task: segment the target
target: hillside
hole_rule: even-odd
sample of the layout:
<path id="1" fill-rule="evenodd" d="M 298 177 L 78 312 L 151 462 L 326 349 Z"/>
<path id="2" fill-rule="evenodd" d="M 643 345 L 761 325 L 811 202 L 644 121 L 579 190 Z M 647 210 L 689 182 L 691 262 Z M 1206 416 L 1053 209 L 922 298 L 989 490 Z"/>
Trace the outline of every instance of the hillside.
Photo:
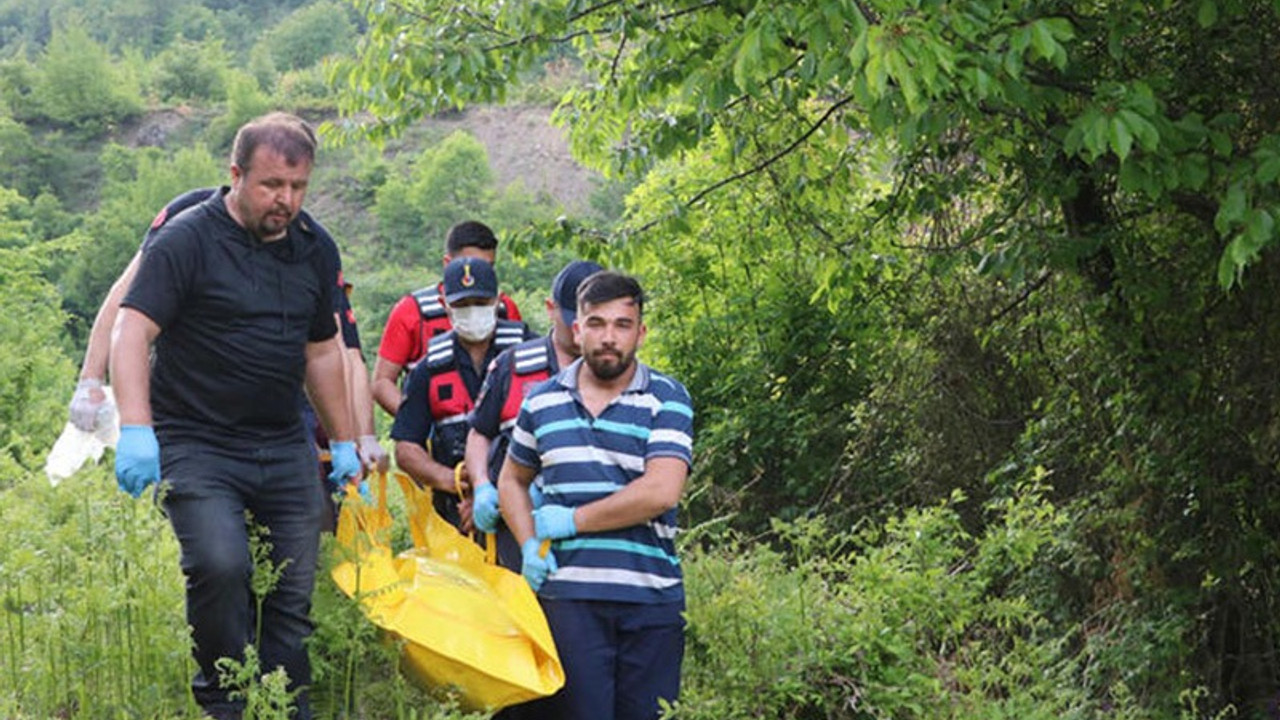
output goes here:
<path id="1" fill-rule="evenodd" d="M 484 144 L 498 185 L 503 187 L 517 180 L 522 181 L 526 190 L 535 195 L 546 194 L 572 212 L 585 210 L 593 185 L 593 174 L 572 160 L 563 131 L 550 123 L 550 109 L 544 106 L 518 106 L 479 107 L 460 112 L 424 120 L 412 131 L 412 135 L 443 136 L 457 130 L 466 130 Z M 208 121 L 197 112 L 184 106 L 151 112 L 121 132 L 121 142 L 132 147 L 150 146 L 169 147 L 192 135 L 194 126 L 201 126 Z M 317 188 L 318 200 L 323 203 L 325 188 Z"/>

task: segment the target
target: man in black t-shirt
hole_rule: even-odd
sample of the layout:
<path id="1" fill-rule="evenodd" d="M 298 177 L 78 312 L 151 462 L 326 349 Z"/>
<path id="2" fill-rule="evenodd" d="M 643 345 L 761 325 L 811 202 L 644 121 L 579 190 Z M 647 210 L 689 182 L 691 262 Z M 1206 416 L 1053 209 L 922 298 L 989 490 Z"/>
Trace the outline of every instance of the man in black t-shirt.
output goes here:
<path id="1" fill-rule="evenodd" d="M 183 212 L 219 194 L 220 188 L 202 188 L 183 193 L 167 203 L 154 218 L 138 251 L 113 285 L 100 307 L 91 329 L 79 380 L 69 408 L 69 421 L 86 432 L 94 432 L 104 423 L 113 422 L 115 409 L 107 400 L 103 387 L 107 369 L 111 330 L 125 292 L 135 276 L 143 254 L 153 245 L 156 236 L 166 223 Z M 386 471 L 390 458 L 376 439 L 372 410 L 373 401 L 369 385 L 369 374 L 363 358 L 356 318 L 348 297 L 350 285 L 344 281 L 338 245 L 326 229 L 303 209 L 296 221 L 315 233 L 318 248 L 337 269 L 334 279 L 333 308 L 340 330 L 347 368 L 351 407 L 359 435 L 357 450 L 363 465 L 368 469 Z M 336 523 L 336 508 L 327 476 L 331 469 L 320 463 L 319 484 L 328 509 L 323 530 L 332 531 Z M 327 440 L 314 413 L 302 394 L 301 409 L 310 433 L 316 438 L 318 449 L 328 455 Z"/>
<path id="2" fill-rule="evenodd" d="M 300 119 L 277 112 L 241 127 L 232 149 L 230 186 L 164 224 L 143 256 L 117 320 L 110 365 L 122 422 L 116 454 L 116 475 L 121 488 L 135 496 L 163 476 L 168 487 L 162 501 L 181 548 L 187 607 L 197 665 L 192 694 L 208 716 L 239 720 L 245 705 L 218 682 L 217 659 L 240 658 L 246 645 L 257 642 L 263 673 L 283 667 L 297 696 L 297 718 L 311 718 L 306 688 L 311 682 L 305 639 L 311 631 L 310 600 L 316 569 L 322 505 L 314 484 L 314 456 L 296 402 L 303 383 L 332 439 L 333 482 L 344 483 L 360 477 L 332 297 L 337 269 L 330 255 L 321 251 L 314 229 L 298 219 L 314 162 L 315 136 Z M 253 570 L 245 513 L 266 530 L 271 562 L 283 572 L 255 618 L 249 580 Z"/>

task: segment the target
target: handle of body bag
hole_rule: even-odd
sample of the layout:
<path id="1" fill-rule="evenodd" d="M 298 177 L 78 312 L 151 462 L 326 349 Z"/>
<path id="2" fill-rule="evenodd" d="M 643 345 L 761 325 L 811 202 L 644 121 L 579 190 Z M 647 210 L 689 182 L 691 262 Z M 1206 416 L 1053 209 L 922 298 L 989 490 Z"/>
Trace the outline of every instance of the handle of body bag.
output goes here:
<path id="1" fill-rule="evenodd" d="M 485 559 L 488 564 L 492 565 L 496 564 L 496 533 L 485 533 Z M 465 475 L 465 461 L 457 463 L 454 469 L 454 479 L 455 491 L 460 499 L 465 497 L 465 493 L 463 485 L 463 479 Z M 472 538 L 476 537 L 478 533 L 475 529 L 473 520 L 473 529 L 471 534 Z"/>

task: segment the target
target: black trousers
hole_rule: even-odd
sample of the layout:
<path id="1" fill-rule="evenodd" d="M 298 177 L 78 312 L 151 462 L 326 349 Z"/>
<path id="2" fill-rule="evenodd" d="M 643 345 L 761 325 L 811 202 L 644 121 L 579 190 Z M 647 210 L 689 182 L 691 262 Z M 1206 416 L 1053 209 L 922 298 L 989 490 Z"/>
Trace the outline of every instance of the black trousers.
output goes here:
<path id="1" fill-rule="evenodd" d="M 311 718 L 306 690 L 311 681 L 309 660 L 304 641 L 314 628 L 309 615 L 316 570 L 323 503 L 322 491 L 316 480 L 316 456 L 309 440 L 281 446 L 248 448 L 234 453 L 214 446 L 195 444 L 162 445 L 162 474 L 169 486 L 163 504 L 181 548 L 181 567 L 186 579 L 186 611 L 194 642 L 193 654 L 199 668 L 191 684 L 196 701 L 214 718 L 240 718 L 242 702 L 232 701 L 220 683 L 215 662 L 224 657 L 241 659 L 246 645 L 257 643 L 263 673 L 282 667 L 289 676 L 291 689 L 299 689 L 297 719 Z M 253 524 L 267 528 L 271 564 L 285 567 L 278 583 L 262 602 L 260 618 L 250 584 L 253 570 L 245 512 L 249 512 Z"/>

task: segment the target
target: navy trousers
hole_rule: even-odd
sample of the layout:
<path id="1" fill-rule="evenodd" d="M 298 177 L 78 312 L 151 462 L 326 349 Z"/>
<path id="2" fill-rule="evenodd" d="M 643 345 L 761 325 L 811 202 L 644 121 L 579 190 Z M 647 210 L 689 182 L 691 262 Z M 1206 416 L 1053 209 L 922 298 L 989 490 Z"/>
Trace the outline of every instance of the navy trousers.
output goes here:
<path id="1" fill-rule="evenodd" d="M 504 718 L 574 720 L 656 720 L 660 714 L 659 698 L 674 702 L 678 697 L 684 648 L 684 603 L 648 604 L 594 601 L 540 599 L 566 675 L 566 685 L 553 696 L 508 708 L 504 713 Z"/>
<path id="2" fill-rule="evenodd" d="M 299 690 L 296 719 L 309 720 L 310 712 L 306 689 L 311 681 L 309 660 L 304 641 L 313 628 L 309 615 L 316 570 L 323 504 L 322 491 L 316 480 L 317 459 L 309 440 L 281 446 L 248 448 L 235 452 L 203 444 L 162 445 L 162 474 L 169 486 L 163 504 L 181 548 L 181 567 L 186 580 L 186 611 L 194 643 L 193 654 L 198 667 L 192 686 L 195 699 L 210 717 L 235 720 L 240 717 L 244 703 L 231 700 L 219 681 L 215 662 L 223 656 L 242 660 L 244 647 L 258 641 L 262 673 L 283 667 L 290 680 L 290 688 Z M 281 579 L 263 601 L 261 619 L 249 583 L 253 572 L 246 521 L 246 511 L 254 525 L 266 527 L 272 564 L 285 566 Z M 254 637 L 260 623 L 261 637 Z"/>

